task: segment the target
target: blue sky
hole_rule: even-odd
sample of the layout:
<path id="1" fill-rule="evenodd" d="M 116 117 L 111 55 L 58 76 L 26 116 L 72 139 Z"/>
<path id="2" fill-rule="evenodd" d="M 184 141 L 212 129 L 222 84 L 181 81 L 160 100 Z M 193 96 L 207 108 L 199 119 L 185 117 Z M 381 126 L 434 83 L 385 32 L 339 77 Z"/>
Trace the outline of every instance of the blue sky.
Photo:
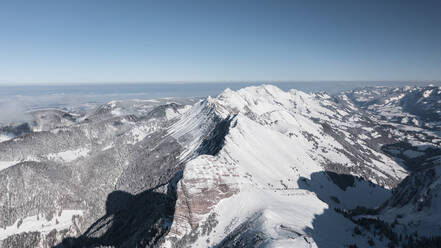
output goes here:
<path id="1" fill-rule="evenodd" d="M 368 81 L 387 80 L 441 80 L 441 1 L 299 1 L 276 0 L 258 1 L 153 1 L 71 0 L 38 1 L 4 0 L 0 2 L 0 84 L 30 83 L 141 82 L 167 82 L 172 81 L 195 82 L 246 81 L 339 81 L 364 80 Z"/>

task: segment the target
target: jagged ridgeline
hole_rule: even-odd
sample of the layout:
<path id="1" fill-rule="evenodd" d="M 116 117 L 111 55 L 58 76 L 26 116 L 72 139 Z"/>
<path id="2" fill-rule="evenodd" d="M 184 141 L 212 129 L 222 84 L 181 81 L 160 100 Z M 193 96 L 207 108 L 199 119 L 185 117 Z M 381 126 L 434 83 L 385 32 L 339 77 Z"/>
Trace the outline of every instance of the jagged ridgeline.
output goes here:
<path id="1" fill-rule="evenodd" d="M 359 89 L 332 96 L 322 93 L 305 93 L 297 90 L 283 91 L 270 84 L 233 91 L 228 89 L 215 98 L 205 98 L 113 101 L 98 107 L 94 112 L 86 114 L 56 110 L 40 110 L 32 113 L 32 120 L 0 127 L 0 247 L 326 247 L 441 247 L 441 88 L 432 86 L 395 88 L 377 87 Z"/>

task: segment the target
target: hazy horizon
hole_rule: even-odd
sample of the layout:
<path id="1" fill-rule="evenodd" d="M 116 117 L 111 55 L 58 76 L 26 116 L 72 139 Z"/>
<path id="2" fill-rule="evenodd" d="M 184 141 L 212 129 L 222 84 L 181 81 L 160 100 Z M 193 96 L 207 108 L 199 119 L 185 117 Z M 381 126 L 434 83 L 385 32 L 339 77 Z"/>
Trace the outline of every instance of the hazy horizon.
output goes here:
<path id="1" fill-rule="evenodd" d="M 88 109 L 92 109 L 98 105 L 114 100 L 147 99 L 170 98 L 205 97 L 210 96 L 215 97 L 227 88 L 235 90 L 249 86 L 265 84 L 272 84 L 286 91 L 291 89 L 295 89 L 307 92 L 316 92 L 323 91 L 332 95 L 340 92 L 364 87 L 375 86 L 425 86 L 430 84 L 441 86 L 441 82 L 381 82 L 362 82 L 313 82 L 277 83 L 275 82 L 269 83 L 182 83 L 118 84 L 97 84 L 63 85 L 40 85 L 0 86 L 0 122 L 5 122 L 21 120 L 28 118 L 26 112 L 37 109 L 53 108 L 66 110 L 79 108 Z"/>
<path id="2" fill-rule="evenodd" d="M 32 83 L 26 82 L 0 82 L 0 87 L 9 86 L 17 87 L 36 86 L 82 86 L 105 85 L 148 85 L 163 84 L 167 85 L 174 84 L 180 85 L 181 84 L 196 84 L 194 85 L 203 84 L 307 84 L 305 83 L 319 84 L 348 83 L 365 84 L 369 86 L 373 84 L 407 84 L 414 85 L 435 83 L 436 84 L 441 83 L 441 79 L 439 80 L 301 80 L 277 81 L 255 80 L 236 81 L 232 80 L 220 81 L 107 81 L 85 82 L 36 82 Z"/>

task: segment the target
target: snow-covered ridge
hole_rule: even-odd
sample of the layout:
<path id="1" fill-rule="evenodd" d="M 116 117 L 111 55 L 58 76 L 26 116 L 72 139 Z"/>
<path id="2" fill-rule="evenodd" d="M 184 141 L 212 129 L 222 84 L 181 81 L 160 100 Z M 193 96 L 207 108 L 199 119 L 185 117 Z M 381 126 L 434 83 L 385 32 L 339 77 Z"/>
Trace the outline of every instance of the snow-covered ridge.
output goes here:
<path id="1" fill-rule="evenodd" d="M 20 162 L 21 161 L 0 161 L 0 171 L 12 166 Z"/>
<path id="2" fill-rule="evenodd" d="M 307 93 L 296 90 L 284 91 L 272 85 L 250 86 L 236 91 L 227 89 L 217 97 L 209 97 L 194 103 L 174 101 L 170 99 L 154 101 L 112 101 L 67 125 L 59 126 L 44 125 L 51 130 L 26 135 L 0 143 L 0 166 L 12 168 L 0 171 L 0 206 L 0 223 L 11 230 L 21 219 L 27 223 L 36 223 L 36 213 L 52 214 L 54 210 L 83 209 L 82 217 L 59 228 L 57 232 L 43 233 L 42 237 L 48 246 L 71 244 L 78 247 L 84 241 L 97 246 L 107 244 L 123 247 L 132 247 L 142 242 L 164 247 L 234 247 L 245 245 L 252 247 L 344 247 L 355 243 L 359 247 L 368 247 L 370 239 L 378 246 L 388 246 L 388 237 L 381 238 L 365 230 L 364 235 L 354 234 L 354 228 L 362 228 L 355 220 L 362 218 L 374 219 L 385 213 L 371 211 L 361 216 L 349 217 L 357 207 L 374 208 L 381 206 L 392 194 L 391 190 L 419 166 L 434 167 L 439 159 L 436 123 L 421 115 L 408 112 L 410 95 L 425 106 L 431 105 L 438 89 L 423 93 L 431 89 L 400 88 L 396 89 L 378 88 L 361 90 L 357 93 L 332 96 L 322 93 Z M 386 108 L 394 114 L 408 113 L 401 119 L 383 118 Z M 440 180 L 434 179 L 427 188 L 438 191 Z M 55 226 L 57 221 L 51 220 L 42 226 Z M 21 231 L 16 229 L 21 240 L 27 238 Z M 438 209 L 432 204 L 429 213 L 435 213 Z M 424 198 L 428 190 L 423 190 L 418 198 Z M 47 116 L 60 116 L 57 114 L 43 113 Z M 427 128 L 429 121 L 434 129 Z M 82 238 L 74 238 L 82 232 Z M 68 242 L 60 244 L 65 237 Z"/>
<path id="3" fill-rule="evenodd" d="M 6 141 L 11 139 L 14 138 L 10 136 L 12 135 L 0 134 L 0 143 L 4 141 Z"/>
<path id="4" fill-rule="evenodd" d="M 0 207 L 0 226 L 1 246 L 8 242 L 23 242 L 30 237 L 27 232 L 39 232 L 39 245 L 50 248 L 70 236 L 75 237 L 82 232 L 105 212 L 106 196 L 117 187 L 124 188 L 127 192 L 136 183 L 139 188 L 155 183 L 160 176 L 153 176 L 151 171 L 136 167 L 138 162 L 141 166 L 146 166 L 144 161 L 137 160 L 137 158 L 149 158 L 151 150 L 155 150 L 156 143 L 165 139 L 159 133 L 177 118 L 188 110 L 194 99 L 171 99 L 165 99 L 148 101 L 136 100 L 111 102 L 86 115 L 80 117 L 66 112 L 51 109 L 34 111 L 34 115 L 38 120 L 38 125 L 33 126 L 26 132 L 20 131 L 29 125 L 2 126 L 1 133 L 12 130 L 15 136 L 0 143 Z M 145 180 L 133 180 L 124 185 L 124 170 L 126 170 L 129 178 L 137 177 Z M 69 213 L 70 209 L 85 209 L 72 214 L 82 216 L 74 221 Z M 156 164 L 163 163 L 173 169 L 174 164 L 166 164 L 167 160 L 158 159 L 159 155 L 154 155 L 160 162 L 150 162 Z M 167 143 L 166 149 L 170 149 L 170 153 L 180 148 Z M 47 222 L 43 216 L 50 216 L 55 210 L 56 216 Z M 172 155 L 160 149 L 157 153 L 164 157 Z M 148 140 L 151 133 L 157 136 L 157 142 Z M 152 176 L 153 180 L 147 180 L 142 173 Z M 142 149 L 146 144 L 150 146 L 150 150 Z M 130 167 L 135 167 L 135 172 L 130 171 Z M 157 172 L 166 178 L 165 173 Z M 65 121 L 66 117 L 72 122 Z M 12 239 L 7 238 L 15 234 Z M 34 215 L 38 212 L 40 216 Z"/>
<path id="5" fill-rule="evenodd" d="M 208 121 L 207 116 L 216 115 L 210 121 L 228 119 L 231 123 L 224 139 L 224 144 L 218 153 L 190 158 L 186 165 L 182 179 L 178 184 L 178 200 L 176 204 L 175 220 L 164 247 L 173 247 L 173 240 L 185 239 L 189 236 L 199 238 L 191 245 L 195 247 L 219 244 L 236 229 L 256 216 L 252 223 L 255 232 L 262 232 L 264 247 L 310 247 L 315 242 L 311 237 L 312 233 L 304 230 L 314 229 L 312 223 L 314 216 L 322 214 L 328 206 L 313 193 L 304 189 L 303 180 L 312 180 L 310 176 L 319 173 L 332 164 L 337 171 L 345 167 L 350 174 L 366 177 L 377 183 L 387 187 L 386 181 L 400 180 L 406 176 L 406 172 L 396 162 L 367 145 L 366 141 L 382 136 L 369 126 L 364 126 L 362 116 L 358 116 L 351 108 L 345 108 L 337 104 L 330 96 L 323 94 L 309 94 L 294 90 L 286 92 L 270 84 L 233 91 L 228 89 L 215 98 L 210 98 L 197 104 L 179 119 L 172 130 L 178 139 L 189 134 L 193 137 L 200 137 L 202 128 Z M 202 143 L 200 139 L 188 139 L 189 143 L 183 142 L 188 154 Z M 354 144 L 369 152 L 358 155 L 344 152 Z M 369 130 L 362 134 L 367 138 L 357 140 L 352 127 Z M 343 245 L 342 241 L 332 235 L 325 238 L 336 246 Z M 202 230 L 212 222 L 214 217 L 217 223 L 210 234 Z M 337 215 L 334 220 L 349 228 L 352 225 Z M 362 164 L 371 169 L 370 175 L 356 169 Z M 388 194 L 384 194 L 375 201 L 378 206 Z M 335 196 L 342 195 L 336 188 Z M 188 128 L 177 130 L 178 126 Z M 293 209 L 302 209 L 298 213 Z M 217 126 L 211 125 L 208 130 Z"/>

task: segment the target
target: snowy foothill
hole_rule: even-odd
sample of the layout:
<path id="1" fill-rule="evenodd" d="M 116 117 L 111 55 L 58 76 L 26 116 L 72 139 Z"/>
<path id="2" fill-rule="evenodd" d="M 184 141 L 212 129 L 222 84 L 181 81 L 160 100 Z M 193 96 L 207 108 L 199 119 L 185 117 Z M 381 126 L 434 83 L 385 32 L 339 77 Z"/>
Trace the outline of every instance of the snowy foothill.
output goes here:
<path id="1" fill-rule="evenodd" d="M 69 162 L 73 161 L 79 158 L 87 156 L 90 150 L 87 148 L 82 147 L 74 150 L 69 150 L 56 153 L 50 153 L 46 155 L 47 157 L 47 159 L 56 161 Z"/>
<path id="2" fill-rule="evenodd" d="M 61 230 L 69 228 L 72 224 L 73 217 L 83 215 L 83 210 L 62 210 L 54 215 L 49 221 L 44 215 L 40 215 L 29 216 L 22 219 L 17 220 L 13 225 L 0 229 L 0 241 L 12 235 L 27 232 L 32 232 L 37 231 L 42 234 L 46 234 L 53 230 Z"/>
<path id="3" fill-rule="evenodd" d="M 427 235 L 429 228 L 440 228 L 428 215 L 438 218 L 440 182 L 438 165 L 440 142 L 436 115 L 414 112 L 419 105 L 436 97 L 436 90 L 411 87 L 399 88 L 376 87 L 331 95 L 324 93 L 308 93 L 293 89 L 285 91 L 271 85 L 261 85 L 235 90 L 227 89 L 217 96 L 178 102 L 173 99 L 110 101 L 84 116 L 64 126 L 42 125 L 50 130 L 17 137 L 13 142 L 0 142 L 1 149 L 0 170 L 16 188 L 26 189 L 13 169 L 17 168 L 24 175 L 37 180 L 55 195 L 52 204 L 58 205 L 60 199 L 74 199 L 73 203 L 66 200 L 67 208 L 84 210 L 63 210 L 50 220 L 34 213 L 32 196 L 39 194 L 38 189 L 23 197 L 20 204 L 29 206 L 28 215 L 14 216 L 4 231 L 0 230 L 0 240 L 10 235 L 30 231 L 40 231 L 43 236 L 51 230 L 65 230 L 71 228 L 73 216 L 80 215 L 84 217 L 84 231 L 100 228 L 106 239 L 112 240 L 113 225 L 106 223 L 116 217 L 110 214 L 107 197 L 116 191 L 126 192 L 129 198 L 145 197 L 147 203 L 158 199 L 173 207 L 152 209 L 151 230 L 162 232 L 160 247 L 175 247 L 179 245 L 193 247 L 237 247 L 240 243 L 253 247 L 346 247 L 350 245 L 365 247 L 373 243 L 380 247 L 388 246 L 388 239 L 370 230 L 384 221 L 393 222 L 397 215 L 404 215 L 398 222 L 404 226 L 406 221 L 417 223 L 406 227 L 413 232 L 421 225 Z M 144 226 L 132 226 L 130 218 L 118 218 L 115 222 L 127 229 L 127 233 L 145 233 Z M 6 169 L 24 161 L 38 161 L 18 167 Z M 359 230 L 365 222 L 375 223 L 363 230 Z M 142 212 L 146 205 L 132 207 Z M 136 243 L 137 235 L 127 239 Z M 90 188 L 97 188 L 97 192 L 89 194 Z M 168 198 L 169 190 L 173 190 L 173 197 Z M 400 226 L 390 230 L 402 231 Z M 35 153 L 26 157 L 30 150 Z M 3 200 L 4 207 L 10 202 Z M 90 241 L 96 238 L 92 233 Z"/>

